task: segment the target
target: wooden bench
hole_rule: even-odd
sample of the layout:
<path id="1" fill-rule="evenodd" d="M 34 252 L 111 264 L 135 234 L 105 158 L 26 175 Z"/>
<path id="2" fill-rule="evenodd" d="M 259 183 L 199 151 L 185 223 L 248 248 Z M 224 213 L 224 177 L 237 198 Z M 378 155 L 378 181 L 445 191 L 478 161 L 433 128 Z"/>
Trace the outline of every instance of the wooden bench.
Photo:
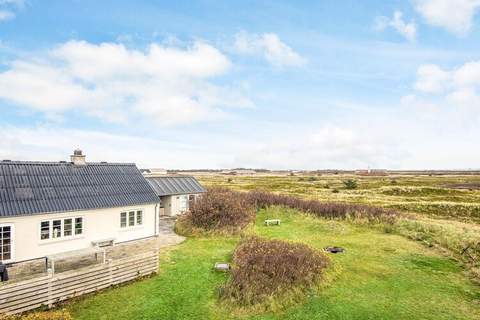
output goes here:
<path id="1" fill-rule="evenodd" d="M 100 247 L 113 246 L 115 238 L 105 238 L 107 239 L 103 239 L 92 241 L 92 245 L 95 247 Z"/>
<path id="2" fill-rule="evenodd" d="M 228 263 L 221 263 L 217 262 L 216 264 L 215 262 L 214 268 L 215 270 L 225 272 L 229 271 L 231 268 L 230 264 Z"/>
<path id="3" fill-rule="evenodd" d="M 266 219 L 264 222 L 266 226 L 273 225 L 279 225 L 281 224 L 281 220 L 279 219 Z"/>

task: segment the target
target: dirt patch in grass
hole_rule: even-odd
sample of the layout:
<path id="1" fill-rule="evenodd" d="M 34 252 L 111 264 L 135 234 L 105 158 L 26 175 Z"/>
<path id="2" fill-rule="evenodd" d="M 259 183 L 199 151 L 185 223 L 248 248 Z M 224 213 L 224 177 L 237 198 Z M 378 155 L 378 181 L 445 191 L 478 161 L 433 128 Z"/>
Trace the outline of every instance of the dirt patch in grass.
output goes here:
<path id="1" fill-rule="evenodd" d="M 267 310 L 273 310 L 282 305 L 287 301 L 291 302 L 302 299 L 306 292 L 320 282 L 324 270 L 328 264 L 328 258 L 322 253 L 304 244 L 294 243 L 278 240 L 268 240 L 257 237 L 251 237 L 241 241 L 234 253 L 233 259 L 234 265 L 231 277 L 225 286 L 221 288 L 220 295 L 223 300 L 227 300 L 242 308 L 259 308 Z"/>

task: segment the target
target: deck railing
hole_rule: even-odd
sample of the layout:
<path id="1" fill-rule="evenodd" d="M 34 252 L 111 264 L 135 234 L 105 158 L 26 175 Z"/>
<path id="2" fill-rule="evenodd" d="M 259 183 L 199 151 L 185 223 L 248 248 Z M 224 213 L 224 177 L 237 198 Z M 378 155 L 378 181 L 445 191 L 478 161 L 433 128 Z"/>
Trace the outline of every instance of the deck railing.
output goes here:
<path id="1" fill-rule="evenodd" d="M 157 272 L 159 264 L 158 254 L 158 250 L 153 250 L 148 252 L 128 257 L 115 260 L 108 260 L 104 263 L 83 268 L 54 274 L 52 272 L 48 275 L 14 283 L 0 285 L 0 314 L 16 314 L 38 308 L 44 306 L 52 307 L 57 303 L 74 297 L 93 292 Z"/>

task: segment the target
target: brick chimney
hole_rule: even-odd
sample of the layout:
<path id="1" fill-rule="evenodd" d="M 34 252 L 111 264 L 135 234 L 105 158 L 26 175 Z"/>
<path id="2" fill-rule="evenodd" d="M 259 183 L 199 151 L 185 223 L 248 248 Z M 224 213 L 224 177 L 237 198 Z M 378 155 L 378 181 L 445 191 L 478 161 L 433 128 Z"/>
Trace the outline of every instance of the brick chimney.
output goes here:
<path id="1" fill-rule="evenodd" d="M 78 149 L 75 149 L 73 155 L 70 156 L 71 160 L 72 163 L 76 166 L 83 166 L 87 165 L 86 161 L 85 160 L 85 155 L 82 154 L 82 150 Z"/>

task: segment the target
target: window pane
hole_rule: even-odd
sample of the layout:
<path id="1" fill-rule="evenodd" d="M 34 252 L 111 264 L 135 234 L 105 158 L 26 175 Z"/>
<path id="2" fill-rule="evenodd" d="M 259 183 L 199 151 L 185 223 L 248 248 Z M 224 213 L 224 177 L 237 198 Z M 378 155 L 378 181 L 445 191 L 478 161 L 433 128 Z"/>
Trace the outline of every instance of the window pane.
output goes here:
<path id="1" fill-rule="evenodd" d="M 122 212 L 121 215 L 120 224 L 122 229 L 123 228 L 127 226 L 127 214 L 126 212 Z"/>
<path id="2" fill-rule="evenodd" d="M 182 195 L 180 198 L 180 210 L 182 211 L 186 211 L 188 208 L 188 199 L 186 195 Z"/>
<path id="3" fill-rule="evenodd" d="M 142 225 L 143 221 L 143 212 L 141 211 L 137 211 L 136 222 L 137 225 Z"/>
<path id="4" fill-rule="evenodd" d="M 129 214 L 129 226 L 134 226 L 135 224 L 135 213 L 134 211 L 130 211 Z"/>
<path id="5" fill-rule="evenodd" d="M 41 240 L 48 239 L 50 238 L 50 221 L 45 221 L 41 222 Z"/>
<path id="6" fill-rule="evenodd" d="M 11 259 L 11 240 L 12 242 L 11 235 L 11 227 L 9 226 L 3 226 L 5 227 L 0 227 L 0 261 L 8 260 Z"/>
<path id="7" fill-rule="evenodd" d="M 53 220 L 52 223 L 52 238 L 57 238 L 61 237 L 61 220 Z"/>
<path id="8" fill-rule="evenodd" d="M 72 234 L 72 219 L 65 219 L 64 222 L 64 236 L 71 236 Z"/>
<path id="9" fill-rule="evenodd" d="M 75 233 L 76 235 L 84 233 L 83 232 L 83 218 L 75 218 Z"/>

